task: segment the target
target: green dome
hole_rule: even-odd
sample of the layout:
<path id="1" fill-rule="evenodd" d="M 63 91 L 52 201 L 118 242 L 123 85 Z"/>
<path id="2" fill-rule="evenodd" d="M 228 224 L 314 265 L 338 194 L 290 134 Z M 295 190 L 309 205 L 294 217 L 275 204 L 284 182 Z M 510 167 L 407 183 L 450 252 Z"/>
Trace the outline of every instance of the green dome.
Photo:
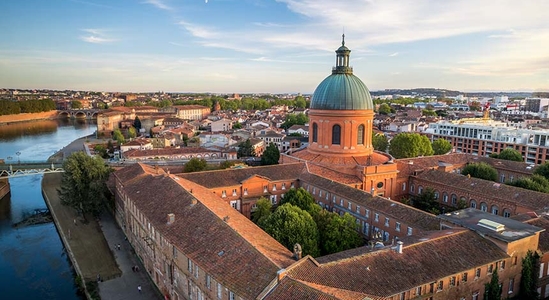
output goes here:
<path id="1" fill-rule="evenodd" d="M 316 89 L 312 98 L 310 107 L 311 109 L 334 110 L 373 110 L 373 102 L 369 91 L 363 82 L 356 76 L 352 74 L 332 74 L 322 81 Z"/>
<path id="2" fill-rule="evenodd" d="M 373 102 L 369 91 L 363 82 L 353 74 L 353 69 L 349 65 L 349 55 L 351 51 L 345 46 L 344 34 L 342 44 L 336 51 L 336 66 L 332 69 L 332 74 L 322 81 L 315 90 L 312 98 L 310 108 L 322 110 L 373 110 Z"/>

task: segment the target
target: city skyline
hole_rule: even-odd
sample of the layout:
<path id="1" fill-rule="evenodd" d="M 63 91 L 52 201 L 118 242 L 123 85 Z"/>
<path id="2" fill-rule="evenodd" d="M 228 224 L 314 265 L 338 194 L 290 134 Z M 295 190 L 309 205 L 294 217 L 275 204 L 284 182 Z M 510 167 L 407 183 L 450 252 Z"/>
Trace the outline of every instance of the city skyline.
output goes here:
<path id="1" fill-rule="evenodd" d="M 345 32 L 347 45 L 352 51 L 350 60 L 355 72 L 370 89 L 433 87 L 464 91 L 547 91 L 549 83 L 549 26 L 543 13 L 549 8 L 549 1 L 479 1 L 465 0 L 438 2 L 433 0 L 413 1 L 375 1 L 285 0 L 270 1 L 252 0 L 202 0 L 188 1 L 166 0 L 126 0 L 113 2 L 102 0 L 17 1 L 9 0 L 0 3 L 0 10 L 4 12 L 0 23 L 5 30 L 0 33 L 0 88 L 117 91 L 139 92 L 156 91 L 176 92 L 249 93 L 312 93 L 316 87 L 331 71 L 331 66 L 335 65 L 335 50 L 341 43 L 341 34 Z"/>

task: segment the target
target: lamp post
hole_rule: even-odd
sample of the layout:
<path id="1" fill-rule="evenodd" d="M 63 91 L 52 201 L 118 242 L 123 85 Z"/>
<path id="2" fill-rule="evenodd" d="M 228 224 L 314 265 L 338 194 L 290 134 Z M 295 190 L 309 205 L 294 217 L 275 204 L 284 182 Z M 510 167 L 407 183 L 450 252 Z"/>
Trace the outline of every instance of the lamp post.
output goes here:
<path id="1" fill-rule="evenodd" d="M 16 154 L 18 157 L 18 164 L 20 164 L 20 156 L 21 152 L 19 151 L 17 151 Z"/>

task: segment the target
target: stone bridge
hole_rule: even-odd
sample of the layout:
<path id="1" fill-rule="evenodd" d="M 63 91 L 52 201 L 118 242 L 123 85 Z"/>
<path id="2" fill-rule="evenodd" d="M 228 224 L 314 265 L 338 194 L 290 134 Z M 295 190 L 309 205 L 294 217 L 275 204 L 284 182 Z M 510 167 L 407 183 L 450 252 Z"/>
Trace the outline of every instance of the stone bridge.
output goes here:
<path id="1" fill-rule="evenodd" d="M 99 114 L 105 110 L 99 109 L 71 109 L 69 110 L 58 110 L 58 117 L 61 118 L 67 118 L 96 119 L 98 115 Z"/>

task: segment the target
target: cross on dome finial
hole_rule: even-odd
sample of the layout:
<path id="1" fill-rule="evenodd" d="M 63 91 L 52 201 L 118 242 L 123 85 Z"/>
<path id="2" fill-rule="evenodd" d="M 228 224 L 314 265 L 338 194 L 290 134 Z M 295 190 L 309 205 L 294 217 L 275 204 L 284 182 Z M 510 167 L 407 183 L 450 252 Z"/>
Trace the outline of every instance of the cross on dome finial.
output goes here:
<path id="1" fill-rule="evenodd" d="M 344 41 L 345 37 L 345 34 L 342 34 L 342 46 L 346 45 L 345 44 L 345 39 Z"/>

